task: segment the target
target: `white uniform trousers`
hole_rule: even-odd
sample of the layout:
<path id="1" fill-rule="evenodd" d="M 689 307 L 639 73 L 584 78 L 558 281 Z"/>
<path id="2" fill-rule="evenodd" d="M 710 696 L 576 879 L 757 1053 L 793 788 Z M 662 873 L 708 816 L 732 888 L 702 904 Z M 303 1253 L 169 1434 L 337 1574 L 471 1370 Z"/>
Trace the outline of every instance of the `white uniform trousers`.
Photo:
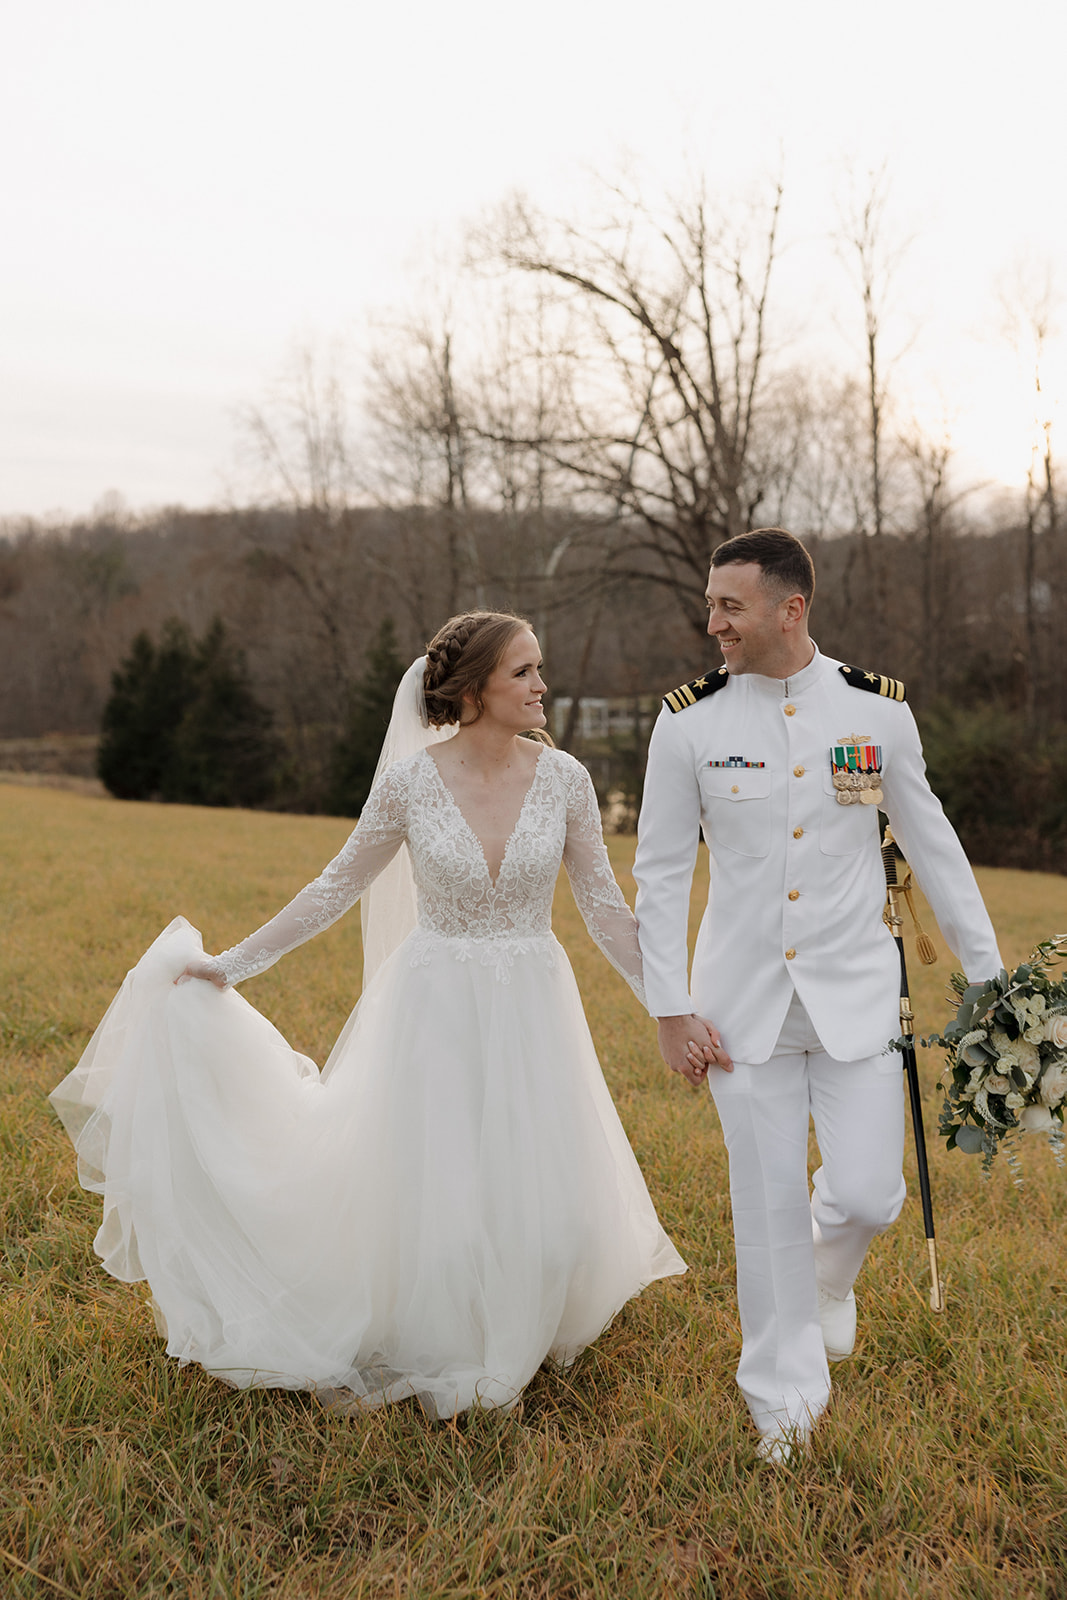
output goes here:
<path id="1" fill-rule="evenodd" d="M 771 1058 L 759 1065 L 735 1061 L 733 1074 L 711 1069 L 708 1078 L 728 1149 L 742 1344 L 737 1380 L 761 1435 L 806 1433 L 827 1404 L 831 1386 L 818 1313 L 817 1284 L 837 1299 L 848 1296 L 871 1240 L 895 1221 L 906 1195 L 902 1171 L 904 1112 L 901 1059 L 894 1053 L 844 1063 L 824 1051 L 800 1000 L 795 994 Z M 822 1163 L 808 1186 L 809 1116 L 813 1119 Z"/>

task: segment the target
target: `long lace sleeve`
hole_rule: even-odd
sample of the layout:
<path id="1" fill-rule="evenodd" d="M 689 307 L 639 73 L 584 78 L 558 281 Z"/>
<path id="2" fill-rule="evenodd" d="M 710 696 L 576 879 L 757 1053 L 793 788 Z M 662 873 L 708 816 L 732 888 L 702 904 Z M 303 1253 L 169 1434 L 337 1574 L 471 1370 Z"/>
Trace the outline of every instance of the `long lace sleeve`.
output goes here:
<path id="1" fill-rule="evenodd" d="M 391 767 L 372 790 L 357 825 L 340 852 L 282 911 L 243 941 L 213 958 L 229 986 L 265 971 L 283 955 L 333 924 L 356 903 L 362 893 L 395 856 L 406 837 L 403 775 Z"/>
<path id="2" fill-rule="evenodd" d="M 563 858 L 573 893 L 589 933 L 607 959 L 625 979 L 643 1007 L 647 1009 L 636 921 L 615 879 L 604 842 L 600 815 L 593 784 L 584 766 L 568 758 L 566 772 L 567 792 L 567 831 Z"/>

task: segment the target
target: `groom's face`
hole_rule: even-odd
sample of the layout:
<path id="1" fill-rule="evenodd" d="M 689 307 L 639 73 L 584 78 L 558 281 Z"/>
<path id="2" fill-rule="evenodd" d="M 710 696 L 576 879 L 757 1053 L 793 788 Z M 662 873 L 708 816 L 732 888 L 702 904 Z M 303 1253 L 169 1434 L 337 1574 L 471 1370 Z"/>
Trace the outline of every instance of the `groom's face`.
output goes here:
<path id="1" fill-rule="evenodd" d="M 789 602 L 775 586 L 765 585 L 762 580 L 762 568 L 755 562 L 731 562 L 711 569 L 706 594 L 709 614 L 707 632 L 720 646 L 727 669 L 731 674 L 753 673 L 778 677 L 787 649 L 787 621 Z"/>

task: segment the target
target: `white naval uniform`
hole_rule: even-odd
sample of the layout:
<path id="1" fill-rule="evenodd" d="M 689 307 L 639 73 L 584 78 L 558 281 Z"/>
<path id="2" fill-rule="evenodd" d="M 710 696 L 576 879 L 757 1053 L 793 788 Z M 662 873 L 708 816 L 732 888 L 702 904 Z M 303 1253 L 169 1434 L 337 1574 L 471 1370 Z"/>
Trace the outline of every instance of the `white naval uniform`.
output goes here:
<path id="1" fill-rule="evenodd" d="M 898 1032 L 899 956 L 882 916 L 885 896 L 876 804 L 839 805 L 832 781 L 831 748 L 850 740 L 881 747 L 882 807 L 946 938 L 972 982 L 1002 967 L 993 929 L 962 847 L 926 780 L 918 731 L 905 703 L 850 686 L 834 661 L 816 652 L 811 664 L 786 680 L 739 673 L 683 711 L 661 711 L 650 744 L 636 858 L 637 912 L 649 1011 L 660 1018 L 695 1012 L 715 1023 L 735 1064 L 735 1074 L 708 1073 L 729 1149 L 743 1343 L 738 1379 L 761 1433 L 809 1425 L 825 1405 L 830 1383 L 819 1329 L 815 1281 L 838 1299 L 847 1295 L 871 1238 L 889 1226 L 902 1204 L 903 1109 L 899 1057 L 884 1050 Z M 710 851 L 710 894 L 696 943 L 690 994 L 686 932 L 691 880 L 701 829 Z M 809 1206 L 806 1154 L 809 1110 L 815 1121 L 822 1159 Z"/>

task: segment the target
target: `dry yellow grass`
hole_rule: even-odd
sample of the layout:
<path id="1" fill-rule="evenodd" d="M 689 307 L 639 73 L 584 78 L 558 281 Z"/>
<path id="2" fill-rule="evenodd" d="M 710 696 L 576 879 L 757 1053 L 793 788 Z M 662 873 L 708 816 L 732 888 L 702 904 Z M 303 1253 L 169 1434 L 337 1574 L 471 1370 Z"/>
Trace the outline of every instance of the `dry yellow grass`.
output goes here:
<path id="1" fill-rule="evenodd" d="M 139 1292 L 106 1280 L 90 1256 L 98 1203 L 77 1189 L 72 1156 L 44 1096 L 75 1060 L 128 966 L 178 911 L 217 949 L 250 930 L 317 870 L 347 833 L 341 821 L 131 805 L 42 790 L 0 786 L 0 1035 L 3 1258 L 0 1592 L 3 1596 L 189 1596 L 191 1600 L 328 1600 L 399 1595 L 428 1600 L 676 1596 L 744 1600 L 854 1597 L 1009 1600 L 1067 1596 L 1067 1287 L 1062 1264 L 1067 1182 L 1041 1144 L 1023 1152 L 1026 1188 L 1014 1190 L 1004 1165 L 984 1184 L 975 1161 L 930 1150 L 948 1309 L 941 1319 L 929 1312 L 918 1201 L 874 1248 L 859 1287 L 862 1332 L 856 1358 L 835 1368 L 836 1397 L 809 1457 L 793 1471 L 759 1468 L 732 1375 L 737 1353 L 731 1236 L 722 1143 L 710 1105 L 660 1068 L 649 1022 L 587 940 L 564 888 L 556 926 L 571 953 L 609 1081 L 663 1217 L 692 1271 L 634 1301 L 570 1373 L 539 1373 L 518 1419 L 478 1415 L 435 1427 L 406 1405 L 353 1424 L 327 1415 L 309 1397 L 233 1392 L 164 1359 Z M 359 920 L 353 916 L 247 988 L 297 1046 L 322 1061 L 356 994 Z M 1040 937 L 1067 929 L 1067 880 L 1010 872 L 979 874 L 1011 964 Z M 924 971 L 913 961 L 921 1027 L 942 1022 L 946 965 Z M 610 842 L 624 885 L 633 842 Z"/>

